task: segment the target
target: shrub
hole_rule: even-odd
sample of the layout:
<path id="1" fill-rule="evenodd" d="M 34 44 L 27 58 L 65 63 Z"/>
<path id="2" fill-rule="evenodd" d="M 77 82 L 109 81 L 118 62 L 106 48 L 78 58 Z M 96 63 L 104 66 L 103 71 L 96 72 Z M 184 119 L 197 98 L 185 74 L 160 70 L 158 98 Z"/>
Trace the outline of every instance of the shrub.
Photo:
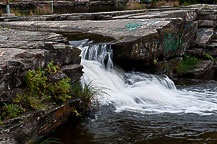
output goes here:
<path id="1" fill-rule="evenodd" d="M 44 108 L 46 109 L 47 107 L 47 103 L 54 102 L 57 104 L 62 103 L 66 101 L 71 98 L 72 93 L 70 93 L 71 86 L 70 81 L 72 81 L 68 78 L 63 78 L 56 82 L 52 82 L 48 77 L 49 75 L 53 75 L 57 74 L 60 70 L 60 69 L 57 65 L 53 65 L 53 61 L 49 63 L 46 69 L 42 70 L 42 68 L 38 68 L 37 70 L 28 70 L 25 76 L 22 93 L 18 94 L 17 94 L 15 99 L 13 99 L 13 102 L 8 104 L 1 104 L 0 107 L 0 116 L 2 120 L 10 118 L 13 118 L 17 116 L 21 113 L 27 111 L 36 110 Z"/>
<path id="2" fill-rule="evenodd" d="M 176 72 L 180 74 L 186 73 L 195 68 L 195 67 L 198 63 L 200 60 L 196 59 L 198 58 L 188 56 L 184 56 L 184 58 L 181 62 L 176 68 Z"/>
<path id="3" fill-rule="evenodd" d="M 27 109 L 40 109 L 45 106 L 46 106 L 45 102 L 53 101 L 57 103 L 61 103 L 66 101 L 66 100 L 71 98 L 70 93 L 71 84 L 70 83 L 71 80 L 68 78 L 64 78 L 56 82 L 51 82 L 48 78 L 49 75 L 54 75 L 58 73 L 60 69 L 57 65 L 53 65 L 53 62 L 52 62 L 48 64 L 47 68 L 43 70 L 39 67 L 38 70 L 30 70 L 26 73 L 25 82 L 25 87 L 23 91 L 22 95 L 17 95 L 17 97 L 15 100 L 16 103 L 22 103 L 22 106 Z"/>

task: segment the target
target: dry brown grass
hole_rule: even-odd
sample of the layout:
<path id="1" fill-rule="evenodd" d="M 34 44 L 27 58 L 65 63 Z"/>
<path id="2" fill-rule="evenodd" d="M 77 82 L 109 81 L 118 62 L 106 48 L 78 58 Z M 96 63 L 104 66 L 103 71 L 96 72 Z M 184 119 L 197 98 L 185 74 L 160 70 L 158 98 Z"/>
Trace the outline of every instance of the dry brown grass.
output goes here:
<path id="1" fill-rule="evenodd" d="M 131 10 L 144 9 L 145 7 L 141 4 L 130 0 L 127 4 L 127 9 Z"/>
<path id="2" fill-rule="evenodd" d="M 165 6 L 169 6 L 178 7 L 179 6 L 179 2 L 177 1 L 169 1 L 169 2 L 162 0 L 164 1 L 159 1 L 156 3 L 156 7 L 161 8 L 159 7 Z"/>
<path id="3" fill-rule="evenodd" d="M 41 6 L 37 6 L 35 10 L 35 14 L 38 15 L 42 15 L 51 14 L 52 12 L 51 5 L 49 4 L 48 4 Z"/>

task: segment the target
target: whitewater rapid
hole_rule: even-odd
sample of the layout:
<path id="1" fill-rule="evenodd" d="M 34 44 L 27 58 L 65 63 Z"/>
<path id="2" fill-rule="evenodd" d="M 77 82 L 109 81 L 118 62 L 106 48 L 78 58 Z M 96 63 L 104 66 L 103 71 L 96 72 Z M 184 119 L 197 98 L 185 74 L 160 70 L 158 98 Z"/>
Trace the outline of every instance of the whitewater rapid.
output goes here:
<path id="1" fill-rule="evenodd" d="M 81 63 L 84 67 L 83 72 L 85 73 L 81 79 L 82 83 L 91 83 L 95 87 L 100 88 L 104 93 L 97 98 L 101 105 L 113 105 L 116 112 L 125 111 L 131 111 L 143 113 L 194 113 L 202 115 L 208 115 L 213 114 L 217 112 L 217 90 L 212 91 L 204 89 L 203 91 L 199 90 L 190 91 L 188 90 L 178 90 L 175 85 L 173 81 L 166 76 L 160 76 L 142 73 L 140 72 L 125 72 L 121 69 L 113 65 L 112 58 L 112 50 L 110 46 L 106 44 L 87 45 L 91 43 L 87 40 L 83 40 L 85 41 L 73 42 L 72 43 L 77 43 L 77 45 L 82 51 L 81 57 L 82 57 Z"/>

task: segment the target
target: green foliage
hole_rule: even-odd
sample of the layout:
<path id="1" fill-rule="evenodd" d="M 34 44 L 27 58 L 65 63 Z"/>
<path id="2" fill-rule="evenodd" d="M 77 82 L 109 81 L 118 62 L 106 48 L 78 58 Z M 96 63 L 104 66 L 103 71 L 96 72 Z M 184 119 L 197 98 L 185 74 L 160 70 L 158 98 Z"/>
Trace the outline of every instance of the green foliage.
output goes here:
<path id="1" fill-rule="evenodd" d="M 157 62 L 157 59 L 154 59 L 153 62 L 155 64 L 157 64 L 158 60 Z"/>
<path id="2" fill-rule="evenodd" d="M 7 104 L 9 105 L 5 104 L 5 107 L 7 111 L 8 115 L 9 118 L 13 118 L 17 116 L 17 115 L 20 111 L 17 106 L 18 105 L 12 104 Z"/>
<path id="3" fill-rule="evenodd" d="M 23 112 L 23 111 L 24 110 L 17 105 L 12 103 L 13 104 L 8 104 L 4 103 L 1 107 L 0 105 L 0 125 L 2 124 L 4 119 L 8 119 L 13 118 L 19 116 L 17 115 Z"/>
<path id="4" fill-rule="evenodd" d="M 66 101 L 71 98 L 72 93 L 70 92 L 71 86 L 70 81 L 72 81 L 68 78 L 64 78 L 56 82 L 52 82 L 48 77 L 51 75 L 53 76 L 59 72 L 60 68 L 52 63 L 49 63 L 46 69 L 42 70 L 42 68 L 38 68 L 37 70 L 28 70 L 25 76 L 25 80 L 23 85 L 23 89 L 22 93 L 16 95 L 16 98 L 14 98 L 12 103 L 8 104 L 1 104 L 0 107 L 0 116 L 4 121 L 4 119 L 13 118 L 26 111 L 36 110 L 44 108 L 46 109 L 47 107 L 47 103 L 52 102 L 54 102 L 58 104 Z"/>
<path id="5" fill-rule="evenodd" d="M 212 56 L 205 52 L 203 52 L 202 56 L 203 54 L 203 59 L 211 60 L 215 60 L 214 59 Z"/>
<path id="6" fill-rule="evenodd" d="M 59 67 L 55 65 L 51 62 L 46 69 L 39 68 L 36 70 L 28 70 L 25 76 L 25 80 L 23 84 L 23 88 L 21 93 L 17 94 L 11 103 L 4 104 L 0 103 L 0 124 L 2 120 L 13 118 L 16 117 L 20 114 L 27 111 L 32 111 L 40 109 L 47 109 L 49 103 L 56 104 L 60 104 L 67 101 L 73 97 L 80 97 L 81 101 L 81 106 L 79 110 L 72 108 L 72 111 L 77 115 L 75 116 L 80 116 L 80 112 L 84 112 L 89 110 L 91 106 L 96 104 L 97 102 L 95 98 L 99 93 L 99 90 L 95 88 L 89 84 L 85 84 L 82 88 L 81 83 L 71 84 L 71 79 L 67 77 L 60 79 L 61 80 L 52 79 L 55 75 L 61 72 Z"/>
<path id="7" fill-rule="evenodd" d="M 16 103 L 22 103 L 22 106 L 26 108 L 27 109 L 31 109 L 35 110 L 36 109 L 40 109 L 46 106 L 46 103 L 52 100 L 58 103 L 65 102 L 66 100 L 71 98 L 70 94 L 69 94 L 71 86 L 70 83 L 71 80 L 68 78 L 64 78 L 57 82 L 51 82 L 48 78 L 49 75 L 54 75 L 59 72 L 60 68 L 56 65 L 54 65 L 52 61 L 51 64 L 50 62 L 45 70 L 40 69 L 39 67 L 38 70 L 29 70 L 26 75 L 25 80 L 25 87 L 24 91 L 22 95 L 17 95 L 17 97 L 15 100 Z"/>
<path id="8" fill-rule="evenodd" d="M 186 73 L 191 70 L 195 68 L 195 67 L 198 63 L 200 60 L 196 59 L 198 58 L 188 56 L 184 56 L 184 58 L 181 62 L 176 68 L 176 72 L 180 74 Z"/>
<path id="9" fill-rule="evenodd" d="M 75 83 L 72 89 L 72 91 L 73 93 L 81 98 L 83 110 L 85 111 L 89 109 L 91 106 L 92 105 L 97 105 L 97 103 L 96 96 L 97 96 L 102 93 L 102 91 L 98 89 L 91 85 L 91 83 L 87 84 L 85 83 L 83 87 L 80 83 Z"/>
<path id="10" fill-rule="evenodd" d="M 54 66 L 53 61 L 49 63 L 46 70 L 48 73 L 53 73 L 54 74 L 56 73 L 61 69 L 57 66 L 59 65 L 55 65 Z"/>

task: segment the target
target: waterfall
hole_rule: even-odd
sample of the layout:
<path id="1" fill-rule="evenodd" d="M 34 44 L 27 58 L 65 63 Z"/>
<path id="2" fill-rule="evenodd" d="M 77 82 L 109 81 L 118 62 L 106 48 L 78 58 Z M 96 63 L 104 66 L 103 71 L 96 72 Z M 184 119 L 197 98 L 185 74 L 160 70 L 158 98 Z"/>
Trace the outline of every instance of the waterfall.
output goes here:
<path id="1" fill-rule="evenodd" d="M 105 94 L 97 98 L 101 105 L 113 105 L 116 112 L 125 111 L 131 111 L 143 113 L 195 113 L 203 115 L 207 115 L 215 113 L 217 109 L 217 92 L 203 91 L 202 93 L 201 91 L 177 90 L 175 84 L 166 76 L 160 76 L 142 73 L 143 72 L 125 72 L 120 68 L 113 65 L 112 58 L 112 50 L 110 45 L 106 44 L 92 44 L 86 40 L 81 41 L 72 41 L 71 44 L 78 47 L 83 51 L 81 55 L 84 74 L 81 81 L 87 83 L 91 82 L 91 84 L 105 92 Z"/>

